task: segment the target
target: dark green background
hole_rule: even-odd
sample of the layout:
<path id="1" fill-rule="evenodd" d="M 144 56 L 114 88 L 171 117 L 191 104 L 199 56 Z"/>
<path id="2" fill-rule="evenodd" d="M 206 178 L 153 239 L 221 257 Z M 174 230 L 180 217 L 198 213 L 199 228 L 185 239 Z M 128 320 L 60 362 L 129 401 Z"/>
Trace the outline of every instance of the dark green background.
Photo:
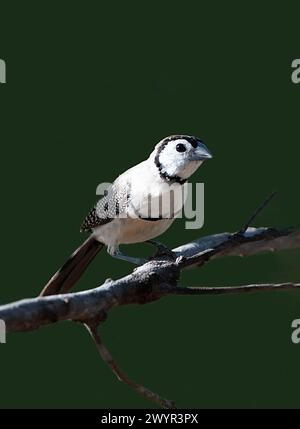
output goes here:
<path id="1" fill-rule="evenodd" d="M 95 200 L 96 185 L 103 181 L 111 181 L 121 172 L 148 156 L 157 141 L 171 133 L 189 133 L 201 137 L 214 154 L 214 159 L 203 166 L 192 180 L 206 182 L 205 227 L 200 231 L 184 230 L 184 221 L 178 221 L 161 239 L 171 247 L 206 234 L 237 229 L 271 190 L 277 189 L 279 194 L 256 222 L 257 226 L 286 226 L 299 224 L 299 115 L 300 85 L 291 84 L 291 61 L 299 56 L 299 3 L 289 1 L 280 7 L 271 2 L 184 2 L 180 7 L 173 2 L 81 2 L 80 6 L 70 2 L 43 3 L 30 1 L 0 6 L 0 57 L 7 61 L 7 84 L 0 87 L 1 197 L 1 303 L 37 295 L 46 281 L 83 239 L 78 228 Z M 300 317 L 300 295 L 295 292 L 272 292 L 240 296 L 174 297 L 144 306 L 125 307 L 113 310 L 103 328 L 103 337 L 121 367 L 132 377 L 183 407 L 299 407 L 299 370 L 300 346 L 291 343 L 291 320 Z M 93 343 L 82 326 L 67 322 L 45 327 L 35 332 L 8 335 L 7 345 L 0 345 L 1 380 L 0 407 L 149 407 L 153 405 L 118 381 L 98 356 Z M 257 282 L 300 281 L 299 251 L 286 251 L 278 254 L 218 260 L 201 269 L 184 273 L 181 285 L 236 285 Z M 92 288 L 108 277 L 118 278 L 130 272 L 131 266 L 101 252 L 76 289 Z M 152 251 L 145 245 L 122 248 L 133 255 Z"/>

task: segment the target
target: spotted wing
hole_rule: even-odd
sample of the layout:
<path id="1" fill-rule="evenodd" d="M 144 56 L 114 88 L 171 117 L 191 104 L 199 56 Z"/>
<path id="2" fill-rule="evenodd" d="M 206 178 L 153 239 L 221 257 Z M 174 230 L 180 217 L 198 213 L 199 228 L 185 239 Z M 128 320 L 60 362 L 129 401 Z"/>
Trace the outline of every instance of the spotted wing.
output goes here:
<path id="1" fill-rule="evenodd" d="M 80 231 L 89 231 L 95 228 L 106 224 L 110 222 L 115 218 L 122 214 L 127 210 L 129 199 L 129 193 L 126 187 L 122 188 L 112 185 L 107 191 L 105 195 L 101 198 L 88 214 L 81 226 Z"/>

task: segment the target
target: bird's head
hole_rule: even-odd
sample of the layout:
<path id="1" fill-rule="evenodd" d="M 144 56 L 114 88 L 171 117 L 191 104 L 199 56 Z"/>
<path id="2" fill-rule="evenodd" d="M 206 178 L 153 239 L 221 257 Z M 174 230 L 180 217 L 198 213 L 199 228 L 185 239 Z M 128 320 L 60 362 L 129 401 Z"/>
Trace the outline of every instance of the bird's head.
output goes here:
<path id="1" fill-rule="evenodd" d="M 197 137 L 185 135 L 173 135 L 162 140 L 156 145 L 155 149 L 150 156 L 154 162 L 157 169 L 162 177 L 169 181 L 173 181 L 183 183 L 197 170 L 204 160 L 212 158 L 212 155 L 202 141 Z"/>

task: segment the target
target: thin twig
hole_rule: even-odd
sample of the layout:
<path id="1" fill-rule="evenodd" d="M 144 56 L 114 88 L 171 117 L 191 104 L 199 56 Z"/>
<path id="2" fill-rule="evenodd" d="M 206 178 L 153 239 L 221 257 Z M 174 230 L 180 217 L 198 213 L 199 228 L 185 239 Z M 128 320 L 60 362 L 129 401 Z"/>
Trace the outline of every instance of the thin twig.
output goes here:
<path id="1" fill-rule="evenodd" d="M 147 388 L 143 386 L 138 384 L 130 379 L 117 365 L 109 351 L 103 343 L 97 330 L 97 326 L 92 323 L 85 324 L 85 325 L 94 341 L 96 345 L 98 351 L 103 360 L 105 361 L 117 377 L 118 379 L 134 389 L 137 393 L 156 403 L 164 408 L 171 409 L 175 409 L 176 407 L 173 401 L 166 399 L 162 398 L 157 394 L 153 392 Z"/>
<path id="2" fill-rule="evenodd" d="M 183 268 L 191 266 L 197 264 L 198 267 L 204 264 L 217 254 L 223 251 L 237 246 L 248 241 L 250 239 L 245 234 L 247 230 L 251 224 L 258 215 L 267 205 L 276 194 L 274 190 L 263 202 L 255 211 L 248 220 L 239 231 L 235 233 L 230 235 L 227 240 L 223 242 L 211 249 L 207 249 L 199 253 L 188 258 L 178 258 L 178 265 Z M 269 231 L 275 231 L 270 228 Z"/>
<path id="3" fill-rule="evenodd" d="M 244 234 L 245 231 L 250 227 L 252 223 L 258 215 L 267 205 L 273 198 L 276 194 L 278 192 L 274 191 L 262 202 L 262 203 L 250 217 L 246 223 L 244 225 L 239 232 L 240 234 Z"/>
<path id="4" fill-rule="evenodd" d="M 207 295 L 230 294 L 241 293 L 265 291 L 276 290 L 294 290 L 300 288 L 300 283 L 281 283 L 279 284 L 256 284 L 237 286 L 229 287 L 231 286 L 211 287 L 176 287 L 165 285 L 164 284 L 164 288 L 166 295 Z"/>

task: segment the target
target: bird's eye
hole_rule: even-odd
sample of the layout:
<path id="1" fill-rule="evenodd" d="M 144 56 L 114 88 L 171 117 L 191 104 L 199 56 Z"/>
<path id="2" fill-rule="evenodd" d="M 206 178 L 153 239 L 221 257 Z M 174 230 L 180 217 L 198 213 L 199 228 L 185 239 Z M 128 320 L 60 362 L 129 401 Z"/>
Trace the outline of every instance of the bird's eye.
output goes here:
<path id="1" fill-rule="evenodd" d="M 180 143 L 176 145 L 176 150 L 179 152 L 185 152 L 186 150 L 186 148 L 184 144 Z"/>

